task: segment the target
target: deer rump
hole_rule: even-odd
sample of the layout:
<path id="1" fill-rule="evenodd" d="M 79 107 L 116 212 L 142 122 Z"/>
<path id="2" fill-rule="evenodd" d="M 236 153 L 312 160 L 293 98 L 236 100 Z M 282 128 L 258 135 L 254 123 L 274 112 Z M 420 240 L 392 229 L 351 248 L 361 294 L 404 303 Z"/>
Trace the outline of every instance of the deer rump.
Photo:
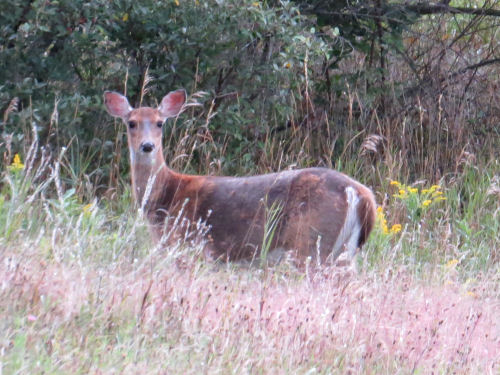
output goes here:
<path id="1" fill-rule="evenodd" d="M 311 168 L 249 177 L 219 177 L 193 176 L 176 174 L 176 178 L 168 178 L 166 184 L 145 207 L 156 239 L 160 239 L 169 226 L 164 224 L 166 217 L 181 215 L 192 223 L 202 220 L 209 226 L 207 252 L 211 257 L 226 260 L 250 259 L 260 255 L 262 250 L 266 251 L 276 249 L 291 251 L 292 258 L 302 261 L 309 256 L 322 262 L 333 261 L 345 250 L 352 257 L 367 239 L 375 219 L 375 202 L 370 190 L 342 173 L 324 168 Z"/>

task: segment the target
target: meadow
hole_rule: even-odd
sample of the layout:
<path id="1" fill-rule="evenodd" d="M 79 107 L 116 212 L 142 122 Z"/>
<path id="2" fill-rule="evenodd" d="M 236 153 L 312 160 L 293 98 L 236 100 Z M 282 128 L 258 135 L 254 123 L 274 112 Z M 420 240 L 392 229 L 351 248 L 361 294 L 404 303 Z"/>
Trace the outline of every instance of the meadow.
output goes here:
<path id="1" fill-rule="evenodd" d="M 260 261 L 252 265 L 210 262 L 202 257 L 203 238 L 198 232 L 170 247 L 153 246 L 142 213 L 133 205 L 127 183 L 121 195 L 87 202 L 78 197 L 75 189 L 66 189 L 62 173 L 70 167 L 64 148 L 56 159 L 47 158 L 34 140 L 23 161 L 18 154 L 6 169 L 0 203 L 1 253 L 1 369 L 4 374 L 41 373 L 283 373 L 332 374 L 498 373 L 500 364 L 499 275 L 499 189 L 497 176 L 471 167 L 463 172 L 461 186 L 424 185 L 408 186 L 396 180 L 387 181 L 387 201 L 377 209 L 377 224 L 355 267 L 331 266 L 299 270 L 286 260 L 274 266 Z M 84 181 L 75 181 L 82 190 L 92 186 Z"/>
<path id="2" fill-rule="evenodd" d="M 146 0 L 68 0 L 29 2 L 13 0 L 0 6 L 0 147 L 0 374 L 500 374 L 500 121 L 498 0 L 479 2 L 464 0 L 435 3 L 400 1 L 360 1 Z M 185 87 L 189 98 L 184 113 L 164 126 L 164 154 L 170 168 L 188 174 L 245 176 L 316 166 L 338 169 L 373 189 L 378 205 L 376 226 L 353 265 L 312 265 L 299 269 L 287 260 L 275 264 L 262 256 L 252 262 L 221 263 L 203 258 L 204 226 L 167 247 L 153 244 L 143 214 L 132 199 L 125 127 L 106 113 L 102 95 L 106 89 L 126 94 L 133 106 L 154 105 L 166 92 Z"/>

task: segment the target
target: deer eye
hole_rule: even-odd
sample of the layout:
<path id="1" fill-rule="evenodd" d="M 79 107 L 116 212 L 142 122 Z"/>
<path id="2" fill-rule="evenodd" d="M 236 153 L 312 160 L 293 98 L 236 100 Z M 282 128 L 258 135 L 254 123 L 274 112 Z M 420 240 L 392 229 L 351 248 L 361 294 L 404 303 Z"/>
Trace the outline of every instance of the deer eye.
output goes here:
<path id="1" fill-rule="evenodd" d="M 129 121 L 128 124 L 129 128 L 133 129 L 134 128 L 135 128 L 137 124 L 136 123 L 135 121 Z"/>
<path id="2" fill-rule="evenodd" d="M 157 124 L 158 127 L 161 128 L 162 128 L 163 124 L 163 121 L 158 121 Z"/>

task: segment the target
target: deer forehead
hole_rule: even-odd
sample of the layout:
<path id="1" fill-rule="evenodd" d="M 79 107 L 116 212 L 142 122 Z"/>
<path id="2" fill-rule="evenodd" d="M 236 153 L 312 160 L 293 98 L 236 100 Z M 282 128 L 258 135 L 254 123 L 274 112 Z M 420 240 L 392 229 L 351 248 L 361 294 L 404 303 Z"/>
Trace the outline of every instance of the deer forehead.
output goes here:
<path id="1" fill-rule="evenodd" d="M 158 110 L 154 108 L 148 107 L 140 107 L 142 108 L 135 109 L 130 112 L 128 120 L 133 121 L 140 123 L 150 122 L 151 123 L 155 123 L 163 120 Z"/>

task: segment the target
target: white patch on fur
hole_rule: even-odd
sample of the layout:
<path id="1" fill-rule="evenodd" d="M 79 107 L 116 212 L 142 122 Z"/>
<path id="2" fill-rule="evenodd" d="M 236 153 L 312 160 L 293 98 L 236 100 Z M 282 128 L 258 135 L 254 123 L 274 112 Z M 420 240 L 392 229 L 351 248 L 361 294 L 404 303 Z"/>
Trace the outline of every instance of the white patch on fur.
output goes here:
<path id="1" fill-rule="evenodd" d="M 132 166 L 134 165 L 136 160 L 135 155 L 135 151 L 130 144 L 129 147 L 130 161 Z"/>
<path id="2" fill-rule="evenodd" d="M 343 251 L 347 251 L 350 259 L 352 260 L 356 254 L 361 228 L 361 224 L 358 215 L 357 207 L 360 200 L 356 190 L 352 187 L 349 186 L 345 189 L 347 201 L 347 212 L 343 226 L 335 243 L 333 250 L 330 256 L 330 261 L 335 261 Z"/>

